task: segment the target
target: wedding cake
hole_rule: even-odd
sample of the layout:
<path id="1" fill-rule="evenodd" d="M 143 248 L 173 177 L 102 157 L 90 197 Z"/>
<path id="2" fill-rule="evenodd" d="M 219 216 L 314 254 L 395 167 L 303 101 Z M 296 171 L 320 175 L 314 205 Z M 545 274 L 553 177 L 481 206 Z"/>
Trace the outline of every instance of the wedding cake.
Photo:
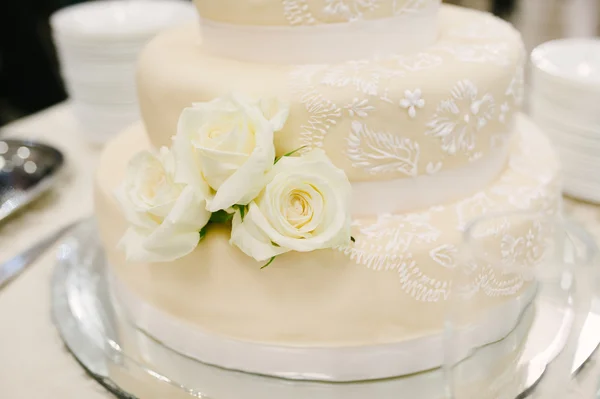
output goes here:
<path id="1" fill-rule="evenodd" d="M 169 348 L 203 362 L 237 370 L 289 378 L 340 381 L 363 380 L 410 374 L 442 365 L 439 344 L 463 232 L 468 222 L 489 212 L 518 211 L 554 212 L 561 204 L 557 160 L 545 136 L 519 111 L 523 97 L 525 52 L 519 35 L 510 25 L 486 13 L 439 4 L 439 0 L 195 0 L 202 23 L 166 31 L 150 42 L 139 60 L 138 87 L 143 123 L 129 128 L 105 147 L 95 181 L 96 214 L 117 302 L 135 326 Z M 519 278 L 500 275 L 483 266 L 474 273 L 473 297 L 482 313 L 489 315 L 476 337 L 491 343 L 510 333 L 531 297 L 531 286 Z M 536 235 L 503 226 L 498 237 L 507 253 L 527 251 Z"/>

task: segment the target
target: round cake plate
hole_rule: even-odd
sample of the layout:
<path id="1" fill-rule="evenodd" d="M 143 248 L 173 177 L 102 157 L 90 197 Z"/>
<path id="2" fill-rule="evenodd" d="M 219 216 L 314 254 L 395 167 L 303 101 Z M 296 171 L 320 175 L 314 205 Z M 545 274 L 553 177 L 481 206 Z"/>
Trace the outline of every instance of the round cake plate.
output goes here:
<path id="1" fill-rule="evenodd" d="M 399 399 L 406 398 L 439 399 L 444 397 L 444 373 L 439 369 L 408 376 L 385 380 L 349 383 L 332 383 L 288 380 L 233 371 L 204 364 L 174 352 L 133 327 L 112 300 L 106 273 L 104 254 L 98 237 L 95 222 L 90 220 L 83 222 L 63 239 L 58 249 L 57 262 L 52 281 L 52 314 L 54 322 L 68 348 L 89 374 L 119 398 L 149 398 L 256 399 L 330 399 L 343 397 L 347 399 Z M 574 319 L 571 313 L 554 307 L 539 295 L 535 302 L 525 310 L 521 322 L 508 337 L 483 349 L 476 358 L 465 360 L 468 373 L 474 384 L 505 384 L 509 381 L 518 381 L 521 398 L 533 391 L 548 365 L 564 348 L 566 332 Z M 587 316 L 581 330 L 572 371 L 577 373 L 600 344 L 600 300 L 594 300 L 592 310 Z M 512 364 L 528 364 L 526 370 L 519 369 L 524 375 L 506 375 Z M 494 374 L 482 374 L 497 364 L 506 364 L 505 371 Z M 550 341 L 544 331 L 557 331 L 556 337 Z"/>

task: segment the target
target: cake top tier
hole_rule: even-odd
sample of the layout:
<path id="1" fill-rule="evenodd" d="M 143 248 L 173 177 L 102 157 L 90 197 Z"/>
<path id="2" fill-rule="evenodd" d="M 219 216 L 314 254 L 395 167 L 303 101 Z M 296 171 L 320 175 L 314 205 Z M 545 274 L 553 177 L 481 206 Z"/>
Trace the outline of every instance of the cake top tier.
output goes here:
<path id="1" fill-rule="evenodd" d="M 194 0 L 200 14 L 204 50 L 216 56 L 254 62 L 284 64 L 288 63 L 301 64 L 339 62 L 354 59 L 369 59 L 403 53 L 413 53 L 434 44 L 438 36 L 438 11 L 441 0 Z"/>
<path id="2" fill-rule="evenodd" d="M 361 20 L 373 20 L 408 14 L 420 13 L 433 8 L 440 3 L 440 0 L 217 0 L 194 0 L 202 18 L 209 20 L 238 25 L 281 26 L 292 26 L 340 23 Z"/>

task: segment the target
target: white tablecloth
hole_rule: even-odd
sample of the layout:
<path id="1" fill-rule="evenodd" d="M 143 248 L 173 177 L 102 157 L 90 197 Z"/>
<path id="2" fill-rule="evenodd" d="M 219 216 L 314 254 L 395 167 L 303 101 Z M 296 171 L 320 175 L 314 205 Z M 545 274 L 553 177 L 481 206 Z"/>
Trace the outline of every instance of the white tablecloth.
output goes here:
<path id="1" fill-rule="evenodd" d="M 52 324 L 49 309 L 49 282 L 54 260 L 54 253 L 51 249 L 13 283 L 0 292 L 0 399 L 104 399 L 113 397 L 94 381 L 89 378 L 66 350 Z M 62 104 L 2 128 L 2 137 L 13 136 L 34 138 L 58 147 L 66 156 L 67 164 L 58 187 L 21 215 L 0 227 L 0 262 L 11 257 L 62 225 L 92 213 L 92 178 L 100 150 L 84 141 L 67 105 Z M 596 382 L 600 375 L 600 355 L 596 355 L 573 384 L 571 399 L 594 399 Z M 600 238 L 600 207 L 568 201 L 568 211 Z"/>

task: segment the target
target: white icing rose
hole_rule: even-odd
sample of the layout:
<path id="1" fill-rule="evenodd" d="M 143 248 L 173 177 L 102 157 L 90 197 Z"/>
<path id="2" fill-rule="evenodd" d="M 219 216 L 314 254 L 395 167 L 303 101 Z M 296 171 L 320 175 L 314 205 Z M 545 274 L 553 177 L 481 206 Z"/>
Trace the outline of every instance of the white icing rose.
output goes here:
<path id="1" fill-rule="evenodd" d="M 163 147 L 158 154 L 145 151 L 136 155 L 128 164 L 125 181 L 117 191 L 116 195 L 130 226 L 118 245 L 125 250 L 127 259 L 131 261 L 148 262 L 167 262 L 183 257 L 195 249 L 200 239 L 200 231 L 209 221 L 211 214 L 206 209 L 206 201 L 203 193 L 207 190 L 198 190 L 191 186 L 178 183 L 175 176 L 175 161 L 170 150 Z"/>
<path id="2" fill-rule="evenodd" d="M 241 212 L 237 211 L 233 219 L 231 242 L 245 253 L 259 261 L 264 261 L 291 250 L 303 252 L 348 245 L 351 239 L 351 222 L 349 210 L 351 194 L 351 186 L 344 172 L 334 166 L 322 150 L 316 149 L 300 157 L 283 157 L 267 175 L 267 184 L 256 199 L 250 203 L 243 219 Z"/>
<path id="3" fill-rule="evenodd" d="M 176 157 L 182 180 L 194 186 L 201 186 L 205 180 L 212 190 L 207 209 L 212 212 L 227 209 L 236 204 L 247 204 L 256 197 L 264 185 L 265 173 L 272 167 L 275 156 L 273 133 L 282 127 L 290 109 L 277 101 L 264 101 L 262 105 L 239 94 L 233 94 L 205 103 L 197 103 L 183 111 L 180 117 L 175 142 Z M 268 115 L 263 114 L 263 108 Z"/>

